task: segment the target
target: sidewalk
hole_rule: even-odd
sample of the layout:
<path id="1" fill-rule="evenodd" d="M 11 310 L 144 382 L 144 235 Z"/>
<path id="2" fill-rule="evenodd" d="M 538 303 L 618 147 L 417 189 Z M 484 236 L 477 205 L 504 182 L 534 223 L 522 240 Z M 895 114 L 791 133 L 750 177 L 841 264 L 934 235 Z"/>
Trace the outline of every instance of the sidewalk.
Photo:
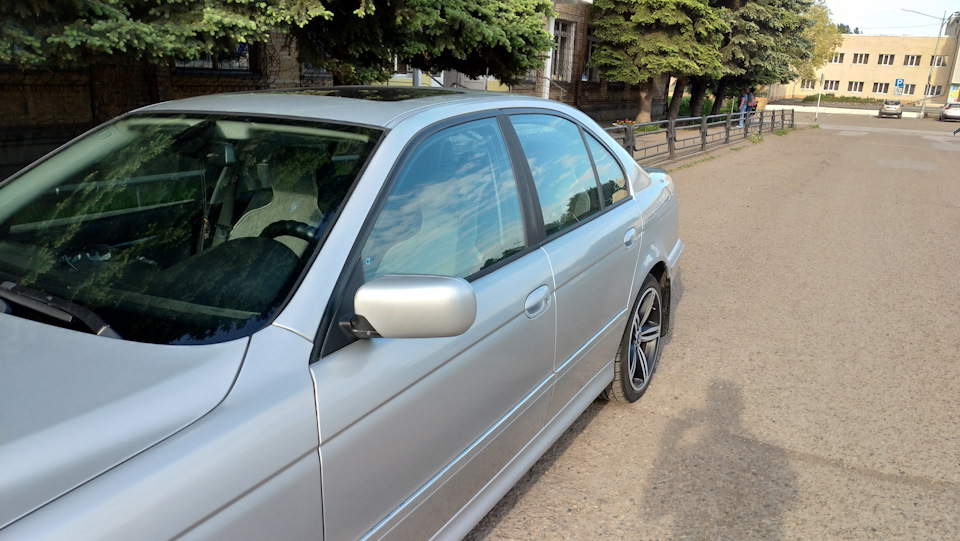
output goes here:
<path id="1" fill-rule="evenodd" d="M 826 112 L 836 115 L 876 116 L 880 107 L 876 104 L 842 103 L 830 102 L 821 102 L 819 109 L 821 115 Z M 816 113 L 818 107 L 816 102 L 805 102 L 800 99 L 793 98 L 777 100 L 766 105 L 765 109 L 770 110 L 793 109 L 798 113 L 803 112 Z M 918 119 L 922 107 L 918 104 L 913 104 L 914 100 L 910 100 L 910 106 L 904 100 L 903 119 L 910 118 Z M 924 111 L 928 119 L 937 117 L 942 105 L 928 100 Z"/>
<path id="2" fill-rule="evenodd" d="M 871 116 L 840 114 L 827 110 L 820 112 L 818 118 L 815 113 L 797 111 L 795 115 L 795 122 L 798 127 L 814 125 L 818 125 L 822 128 L 830 126 L 858 127 L 870 131 L 904 131 L 928 133 L 932 135 L 941 135 L 952 136 L 955 129 L 960 128 L 960 122 L 941 122 L 933 118 L 922 119 L 905 117 L 901 119 L 887 117 L 878 119 L 875 114 Z"/>

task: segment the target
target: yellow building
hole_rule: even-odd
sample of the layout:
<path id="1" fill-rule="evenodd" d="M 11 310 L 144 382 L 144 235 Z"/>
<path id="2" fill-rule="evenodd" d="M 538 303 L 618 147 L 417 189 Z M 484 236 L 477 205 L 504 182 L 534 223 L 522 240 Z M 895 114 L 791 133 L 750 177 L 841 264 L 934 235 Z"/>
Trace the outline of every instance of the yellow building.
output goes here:
<path id="1" fill-rule="evenodd" d="M 817 78 L 812 80 L 800 79 L 786 85 L 771 85 L 769 98 L 773 100 L 783 98 L 804 97 L 818 94 L 822 80 L 824 94 L 880 99 L 899 98 L 907 104 L 918 103 L 926 96 L 928 107 L 960 100 L 960 12 L 956 12 L 947 19 L 943 38 L 927 37 L 873 36 L 844 34 L 842 45 L 828 62 L 817 73 Z"/>

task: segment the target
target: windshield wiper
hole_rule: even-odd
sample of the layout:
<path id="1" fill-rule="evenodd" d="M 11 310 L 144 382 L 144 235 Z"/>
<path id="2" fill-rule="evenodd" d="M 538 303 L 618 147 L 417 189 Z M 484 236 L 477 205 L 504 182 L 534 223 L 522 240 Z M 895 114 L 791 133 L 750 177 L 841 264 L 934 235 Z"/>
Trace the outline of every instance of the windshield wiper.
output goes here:
<path id="1" fill-rule="evenodd" d="M 96 335 L 119 339 L 123 339 L 107 322 L 94 312 L 82 306 L 57 296 L 14 283 L 10 281 L 0 282 L 0 298 L 25 307 L 50 317 L 69 323 L 76 320 L 82 323 Z"/>

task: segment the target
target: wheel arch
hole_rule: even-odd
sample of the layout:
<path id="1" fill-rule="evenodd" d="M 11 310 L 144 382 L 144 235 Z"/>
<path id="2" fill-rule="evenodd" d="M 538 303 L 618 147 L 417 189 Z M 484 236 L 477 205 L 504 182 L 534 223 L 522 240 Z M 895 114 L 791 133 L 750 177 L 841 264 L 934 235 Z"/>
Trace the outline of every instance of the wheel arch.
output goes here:
<path id="1" fill-rule="evenodd" d="M 666 262 L 662 261 L 658 261 L 650 270 L 648 274 L 652 275 L 658 282 L 661 287 L 661 291 L 664 319 L 662 323 L 663 333 L 665 335 L 670 332 L 671 324 L 671 279 Z"/>

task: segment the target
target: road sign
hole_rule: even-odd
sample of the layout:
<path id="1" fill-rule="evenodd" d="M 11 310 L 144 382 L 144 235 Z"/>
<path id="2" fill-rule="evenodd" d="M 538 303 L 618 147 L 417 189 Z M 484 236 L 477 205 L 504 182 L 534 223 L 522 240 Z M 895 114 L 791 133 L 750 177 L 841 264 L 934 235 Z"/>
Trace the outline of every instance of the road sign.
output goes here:
<path id="1" fill-rule="evenodd" d="M 902 89 L 904 86 L 904 79 L 900 78 L 899 78 L 895 80 L 895 87 L 900 88 Z"/>

